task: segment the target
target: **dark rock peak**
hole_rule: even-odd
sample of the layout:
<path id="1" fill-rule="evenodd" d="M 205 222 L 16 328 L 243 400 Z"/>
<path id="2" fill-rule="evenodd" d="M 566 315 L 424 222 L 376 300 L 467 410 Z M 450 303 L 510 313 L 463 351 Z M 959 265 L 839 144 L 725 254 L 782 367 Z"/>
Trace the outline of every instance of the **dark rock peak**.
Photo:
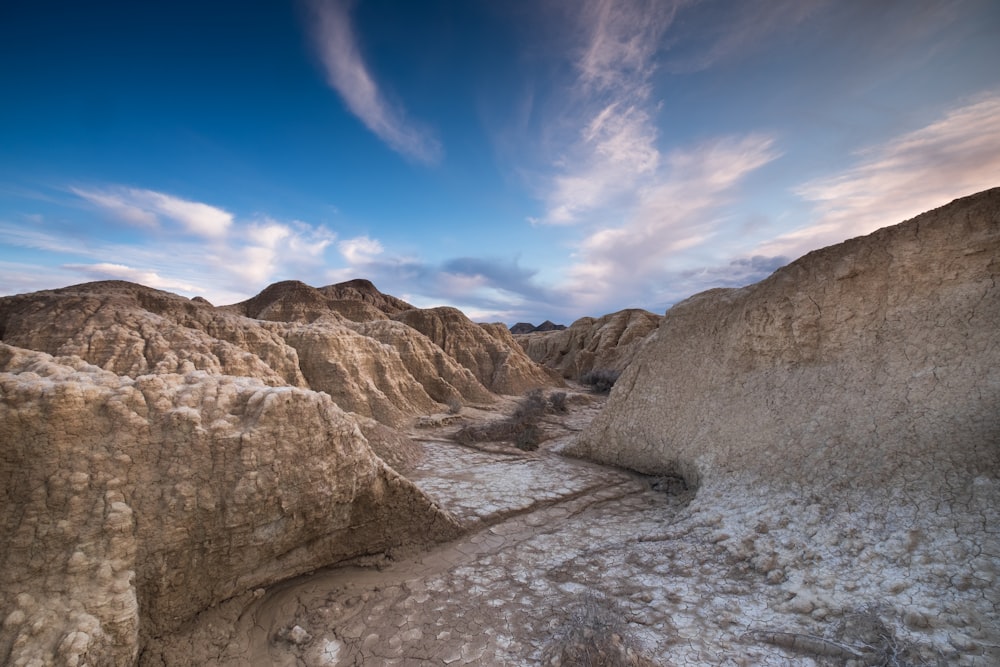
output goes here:
<path id="1" fill-rule="evenodd" d="M 517 323 L 509 329 L 512 334 L 526 334 L 538 332 L 545 332 L 566 330 L 567 326 L 553 323 L 549 319 L 537 326 L 530 323 Z"/>

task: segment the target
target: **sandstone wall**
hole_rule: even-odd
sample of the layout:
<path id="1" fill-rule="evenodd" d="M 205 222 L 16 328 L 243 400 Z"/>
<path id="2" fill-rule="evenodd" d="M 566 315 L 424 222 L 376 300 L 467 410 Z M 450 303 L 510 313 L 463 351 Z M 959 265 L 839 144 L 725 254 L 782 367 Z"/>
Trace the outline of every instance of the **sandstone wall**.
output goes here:
<path id="1" fill-rule="evenodd" d="M 680 473 L 700 491 L 691 506 L 691 521 L 718 527 L 716 541 L 777 587 L 768 605 L 805 614 L 804 624 L 867 605 L 895 610 L 905 623 L 904 631 L 918 633 L 929 642 L 966 652 L 962 664 L 987 664 L 999 657 L 997 619 L 1000 615 L 1000 321 L 1000 188 L 957 201 L 904 223 L 806 255 L 760 283 L 742 289 L 706 291 L 674 307 L 616 384 L 606 408 L 575 445 L 575 453 L 643 471 Z"/>
<path id="2" fill-rule="evenodd" d="M 552 380 L 543 368 L 533 362 L 516 343 L 510 333 L 501 325 L 494 327 L 477 325 L 455 308 L 440 307 L 431 309 L 414 309 L 395 314 L 393 318 L 419 331 L 471 372 L 483 386 L 493 392 L 511 395 L 520 394 L 531 389 L 552 384 Z"/>
<path id="3" fill-rule="evenodd" d="M 0 565 L 4 573 L 0 594 L 0 660 L 3 664 L 132 665 L 143 639 L 176 627 L 203 608 L 242 592 L 358 555 L 378 552 L 395 545 L 447 538 L 458 533 L 458 526 L 415 488 L 374 457 L 356 422 L 323 394 L 292 387 L 269 387 L 259 381 L 199 372 L 122 377 L 71 358 L 59 358 L 0 344 Z"/>
<path id="4" fill-rule="evenodd" d="M 638 309 L 627 309 L 597 318 L 585 317 L 576 321 L 569 327 L 560 331 L 537 332 L 514 337 L 531 359 L 547 367 L 555 369 L 565 378 L 578 379 L 590 371 L 596 369 L 623 370 L 630 362 L 647 336 L 657 329 L 661 317 L 647 311 Z"/>

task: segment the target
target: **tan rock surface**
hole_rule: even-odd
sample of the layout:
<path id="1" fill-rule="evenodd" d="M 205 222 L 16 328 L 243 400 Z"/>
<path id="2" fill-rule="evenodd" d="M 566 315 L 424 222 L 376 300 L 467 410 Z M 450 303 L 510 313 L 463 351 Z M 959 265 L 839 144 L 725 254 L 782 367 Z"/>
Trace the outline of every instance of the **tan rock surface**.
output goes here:
<path id="1" fill-rule="evenodd" d="M 476 325 L 456 308 L 440 307 L 429 309 L 414 309 L 395 314 L 393 318 L 419 331 L 471 372 L 485 387 L 494 392 L 504 394 L 521 394 L 530 389 L 552 384 L 552 378 L 526 355 L 503 325 Z"/>
<path id="2" fill-rule="evenodd" d="M 353 290 L 336 291 L 336 285 L 329 288 L 315 288 L 298 281 L 283 281 L 269 286 L 257 295 L 246 301 L 222 308 L 223 309 L 257 319 L 286 322 L 312 322 L 322 317 L 336 316 L 340 315 L 349 320 L 361 322 L 376 319 L 388 319 L 388 315 L 371 303 L 364 301 L 360 292 Z M 341 299 L 338 294 L 350 295 L 356 293 L 357 299 Z M 371 289 L 381 295 L 372 284 Z"/>
<path id="3" fill-rule="evenodd" d="M 323 394 L 291 387 L 268 387 L 259 381 L 198 372 L 121 377 L 72 358 L 53 357 L 0 344 L 0 480 L 4 495 L 0 516 L 0 565 L 5 573 L 0 591 L 0 662 L 6 664 L 131 665 L 145 639 L 175 628 L 201 610 L 232 596 L 327 564 L 404 544 L 455 536 L 458 524 L 372 454 L 356 422 Z"/>
<path id="4" fill-rule="evenodd" d="M 13 346 L 45 352 L 57 356 L 75 355 L 88 362 L 119 375 L 135 376 L 151 373 L 170 373 L 203 370 L 215 374 L 255 377 L 270 385 L 306 386 L 295 350 L 287 345 L 280 337 L 251 320 L 169 293 L 126 282 L 109 281 L 83 284 L 60 289 L 0 298 L 0 339 Z"/>
<path id="5" fill-rule="evenodd" d="M 336 300 L 359 302 L 365 303 L 390 316 L 404 311 L 413 309 L 412 305 L 398 298 L 382 293 L 369 281 L 362 278 L 318 288 L 321 293 Z"/>
<path id="6" fill-rule="evenodd" d="M 812 635 L 820 618 L 832 619 L 865 603 L 885 606 L 911 626 L 939 646 L 964 653 L 954 664 L 982 664 L 974 656 L 996 655 L 1000 602 L 1000 372 L 1000 188 L 954 202 L 896 226 L 806 255 L 760 283 L 742 289 L 706 291 L 674 307 L 616 384 L 606 408 L 574 446 L 577 454 L 647 472 L 676 471 L 701 488 L 691 507 L 696 520 L 717 527 L 714 542 L 784 591 L 777 608 L 796 613 Z"/>
<path id="7" fill-rule="evenodd" d="M 531 359 L 544 366 L 558 370 L 564 378 L 578 379 L 593 369 L 623 370 L 630 362 L 647 336 L 656 330 L 662 317 L 641 309 L 626 309 L 597 318 L 585 317 L 578 320 L 566 329 L 518 335 L 514 337 Z"/>

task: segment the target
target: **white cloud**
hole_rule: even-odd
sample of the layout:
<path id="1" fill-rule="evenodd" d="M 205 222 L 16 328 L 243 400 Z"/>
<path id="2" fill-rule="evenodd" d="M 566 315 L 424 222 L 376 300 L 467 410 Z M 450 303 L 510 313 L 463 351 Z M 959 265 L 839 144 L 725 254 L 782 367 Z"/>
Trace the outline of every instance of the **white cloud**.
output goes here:
<path id="1" fill-rule="evenodd" d="M 198 288 L 189 283 L 168 278 L 161 277 L 157 272 L 139 269 L 121 264 L 103 262 L 89 265 L 73 264 L 66 264 L 62 268 L 76 271 L 96 280 L 114 279 L 130 281 L 158 289 L 169 290 L 178 290 L 186 292 L 197 292 Z"/>
<path id="2" fill-rule="evenodd" d="M 620 225 L 600 227 L 588 235 L 579 246 L 575 264 L 570 267 L 564 289 L 578 296 L 579 305 L 587 310 L 630 300 L 630 295 L 637 296 L 680 268 L 672 265 L 672 257 L 680 252 L 700 245 L 715 236 L 726 222 L 724 207 L 730 200 L 734 188 L 749 174 L 778 157 L 772 138 L 764 135 L 750 135 L 742 137 L 720 138 L 689 149 L 670 152 L 665 161 L 666 166 L 656 184 L 638 193 L 638 204 Z"/>
<path id="3" fill-rule="evenodd" d="M 680 3 L 651 0 L 593 0 L 583 5 L 578 15 L 584 44 L 575 61 L 577 77 L 567 95 L 566 108 L 560 113 L 561 121 L 573 128 L 562 155 L 556 162 L 557 172 L 548 182 L 548 191 L 544 194 L 545 214 L 537 222 L 552 224 L 573 224 L 581 222 L 594 212 L 629 200 L 638 188 L 647 183 L 659 167 L 661 156 L 656 145 L 659 133 L 653 120 L 656 105 L 651 102 L 650 78 L 655 69 L 654 57 L 664 30 L 669 26 Z"/>
<path id="4" fill-rule="evenodd" d="M 804 199 L 814 203 L 816 218 L 811 224 L 783 235 L 760 246 L 757 251 L 763 254 L 781 254 L 795 257 L 808 251 L 873 231 L 881 227 L 898 223 L 957 198 L 1000 185 L 1000 93 L 992 93 L 953 109 L 936 122 L 860 152 L 854 166 L 838 174 L 807 182 L 794 191 Z"/>
<path id="5" fill-rule="evenodd" d="M 376 256 L 380 255 L 384 249 L 381 243 L 377 240 L 372 239 L 366 236 L 362 236 L 351 239 L 345 239 L 338 244 L 338 249 L 346 260 L 352 265 L 363 265 L 372 262 Z"/>
<path id="6" fill-rule="evenodd" d="M 205 238 L 221 238 L 226 234 L 233 222 L 233 215 L 222 209 L 209 205 L 150 190 L 117 187 L 107 191 L 87 190 L 80 188 L 70 188 L 73 193 L 107 211 L 117 218 L 142 227 L 153 228 L 158 226 L 160 215 L 178 223 L 189 232 Z"/>
<path id="7" fill-rule="evenodd" d="M 158 224 L 157 216 L 152 212 L 130 202 L 120 195 L 91 191 L 78 188 L 69 188 L 73 193 L 85 199 L 95 205 L 108 211 L 115 217 L 126 222 L 140 227 L 155 228 Z"/>
<path id="8" fill-rule="evenodd" d="M 368 69 L 361 54 L 351 22 L 348 0 L 310 0 L 314 18 L 313 38 L 326 71 L 328 83 L 337 91 L 351 112 L 363 122 L 365 126 L 395 151 L 424 163 L 438 163 L 443 155 L 441 146 L 431 133 L 410 122 L 403 111 L 389 104 Z"/>

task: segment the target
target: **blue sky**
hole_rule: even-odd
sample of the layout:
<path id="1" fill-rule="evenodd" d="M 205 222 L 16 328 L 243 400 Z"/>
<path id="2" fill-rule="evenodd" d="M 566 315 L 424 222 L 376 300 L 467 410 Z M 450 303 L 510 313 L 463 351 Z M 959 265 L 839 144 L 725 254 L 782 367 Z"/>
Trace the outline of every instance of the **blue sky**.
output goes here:
<path id="1" fill-rule="evenodd" d="M 993 0 L 509 0 L 234 2 L 62 2 L 12 0 L 0 6 L 0 295 L 103 279 L 124 279 L 222 304 L 243 300 L 278 280 L 295 279 L 317 286 L 360 277 L 418 306 L 453 305 L 479 321 L 571 321 L 636 306 L 659 312 L 699 290 L 752 283 L 806 252 L 892 224 L 964 195 L 1000 185 L 1000 4 Z"/>

